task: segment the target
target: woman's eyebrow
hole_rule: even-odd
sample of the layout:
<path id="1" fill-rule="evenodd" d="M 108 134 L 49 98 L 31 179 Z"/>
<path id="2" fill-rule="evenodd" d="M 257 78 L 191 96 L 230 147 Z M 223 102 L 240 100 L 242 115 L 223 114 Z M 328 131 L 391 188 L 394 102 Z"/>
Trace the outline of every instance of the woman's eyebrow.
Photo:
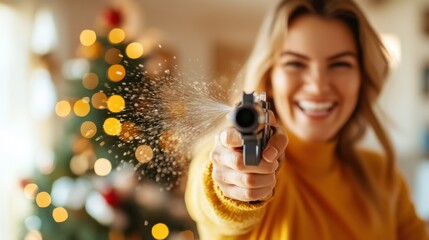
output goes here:
<path id="1" fill-rule="evenodd" d="M 329 60 L 333 60 L 338 58 L 350 56 L 356 58 L 356 56 L 357 58 L 356 53 L 349 51 L 344 51 L 346 52 L 342 52 L 334 55 L 327 58 Z"/>
<path id="2" fill-rule="evenodd" d="M 291 51 L 285 51 L 281 53 L 281 56 L 285 56 L 290 55 L 294 56 L 308 60 L 310 58 L 302 54 Z"/>

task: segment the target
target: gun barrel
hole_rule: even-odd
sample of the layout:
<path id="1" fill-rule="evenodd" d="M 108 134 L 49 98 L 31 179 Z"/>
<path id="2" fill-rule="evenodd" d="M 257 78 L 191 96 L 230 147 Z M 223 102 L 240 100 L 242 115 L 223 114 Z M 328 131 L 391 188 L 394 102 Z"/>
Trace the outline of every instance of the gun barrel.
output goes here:
<path id="1" fill-rule="evenodd" d="M 243 141 L 243 157 L 245 165 L 258 165 L 260 161 L 262 152 L 271 134 L 271 129 L 268 125 L 268 115 L 269 105 L 266 101 L 265 92 L 256 98 L 253 93 L 249 94 L 243 93 L 243 100 L 234 110 L 232 116 L 232 121 L 234 126 L 241 134 Z"/>

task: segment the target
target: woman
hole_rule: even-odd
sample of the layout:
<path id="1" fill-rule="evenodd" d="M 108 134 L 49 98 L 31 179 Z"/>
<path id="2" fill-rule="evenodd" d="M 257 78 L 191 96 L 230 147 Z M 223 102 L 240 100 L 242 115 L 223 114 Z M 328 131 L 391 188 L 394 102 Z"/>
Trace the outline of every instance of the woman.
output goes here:
<path id="1" fill-rule="evenodd" d="M 417 217 L 403 179 L 394 167 L 393 150 L 386 134 L 371 107 L 379 93 L 386 77 L 388 66 L 385 51 L 379 38 L 355 3 L 349 0 L 283 0 L 271 13 L 264 24 L 255 48 L 244 71 L 246 91 L 266 91 L 274 107 L 274 114 L 278 119 L 271 119 L 276 131 L 263 152 L 263 158 L 259 166 L 243 166 L 241 149 L 242 141 L 238 132 L 232 128 L 227 128 L 219 133 L 207 151 L 200 150 L 191 164 L 186 195 L 187 208 L 197 223 L 201 239 L 429 239 L 424 222 Z M 358 143 L 367 128 L 373 129 L 384 151 L 382 155 L 358 149 Z"/>

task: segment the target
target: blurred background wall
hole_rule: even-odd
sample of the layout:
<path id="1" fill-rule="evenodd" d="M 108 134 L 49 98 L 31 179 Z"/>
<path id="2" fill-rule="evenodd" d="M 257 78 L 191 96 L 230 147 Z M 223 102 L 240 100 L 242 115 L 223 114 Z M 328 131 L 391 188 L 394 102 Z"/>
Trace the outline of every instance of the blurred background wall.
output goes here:
<path id="1" fill-rule="evenodd" d="M 176 57 L 180 71 L 206 79 L 216 79 L 227 87 L 248 55 L 257 33 L 262 18 L 268 7 L 276 1 L 222 0 L 215 1 L 207 0 L 128 0 L 120 1 L 94 0 L 90 1 L 42 0 L 29 1 L 21 0 L 0 0 L 0 131 L 0 159 L 3 166 L 0 170 L 1 197 L 0 202 L 0 239 L 17 239 L 26 227 L 21 223 L 31 212 L 31 207 L 18 183 L 23 179 L 29 179 L 40 166 L 39 156 L 52 155 L 51 146 L 63 127 L 54 113 L 55 103 L 66 93 L 64 67 L 68 60 L 76 58 L 80 34 L 83 29 L 98 29 L 100 12 L 108 6 L 120 6 L 125 16 L 127 37 L 141 41 L 146 41 L 148 36 Z M 387 118 L 385 122 L 394 143 L 398 157 L 398 164 L 407 179 L 419 213 L 429 220 L 429 139 L 429 3 L 425 0 L 358 0 L 361 6 L 378 32 L 382 35 L 393 57 L 394 66 L 386 87 L 380 99 L 380 107 Z M 56 67 L 50 78 L 56 85 L 42 84 L 41 90 L 34 86 L 33 69 L 40 64 L 34 57 L 38 50 L 50 54 L 51 64 Z M 48 20 L 41 25 L 52 23 L 54 34 L 37 29 L 37 17 L 44 10 L 53 21 Z M 371 147 L 378 145 L 370 134 L 364 144 Z M 39 47 L 47 43 L 46 49 L 34 48 L 34 41 Z M 34 40 L 36 34 L 42 35 L 38 40 Z"/>

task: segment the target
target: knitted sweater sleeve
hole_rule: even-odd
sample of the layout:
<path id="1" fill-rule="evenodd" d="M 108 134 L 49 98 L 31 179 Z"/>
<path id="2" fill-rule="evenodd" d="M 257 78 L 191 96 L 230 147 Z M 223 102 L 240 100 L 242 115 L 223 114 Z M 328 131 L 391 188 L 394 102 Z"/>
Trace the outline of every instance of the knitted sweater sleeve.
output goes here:
<path id="1" fill-rule="evenodd" d="M 397 229 L 398 239 L 410 239 L 429 240 L 429 229 L 424 222 L 424 221 L 417 216 L 414 206 L 411 201 L 408 189 L 402 176 L 398 174 L 399 186 L 397 206 L 396 210 L 398 227 Z"/>
<path id="2" fill-rule="evenodd" d="M 257 223 L 261 221 L 264 215 L 267 202 L 251 203 L 237 201 L 224 196 L 222 191 L 213 180 L 211 176 L 212 172 L 212 164 L 209 158 L 210 148 L 202 151 L 192 161 L 188 173 L 187 185 L 185 195 L 185 200 L 188 211 L 191 216 L 197 224 L 198 229 L 201 239 L 228 239 L 228 236 L 236 236 L 244 234 L 250 231 Z"/>

